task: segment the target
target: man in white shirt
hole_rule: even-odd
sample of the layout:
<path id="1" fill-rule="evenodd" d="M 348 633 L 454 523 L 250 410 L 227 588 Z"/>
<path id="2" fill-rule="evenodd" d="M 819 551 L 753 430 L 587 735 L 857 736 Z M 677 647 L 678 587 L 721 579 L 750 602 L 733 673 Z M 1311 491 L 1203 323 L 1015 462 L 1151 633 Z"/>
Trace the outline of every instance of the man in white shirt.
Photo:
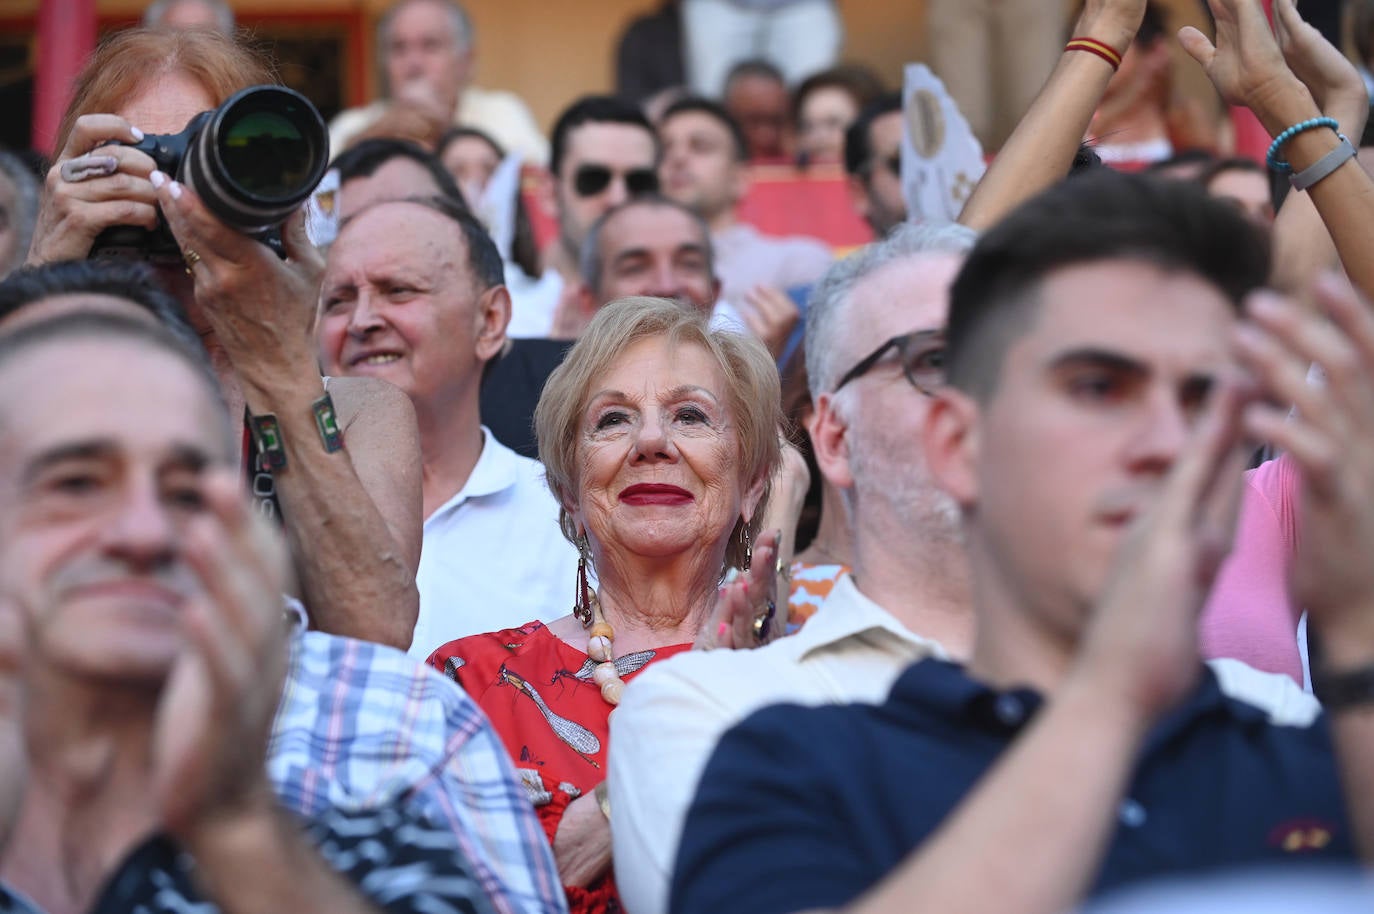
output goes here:
<path id="1" fill-rule="evenodd" d="M 971 640 L 971 620 L 958 518 L 952 503 L 929 483 L 917 442 L 928 399 L 922 387 L 937 383 L 948 288 L 974 235 L 962 227 L 909 227 L 833 266 L 813 295 L 807 327 L 808 376 L 817 411 L 809 429 L 820 470 L 840 491 L 853 534 L 853 577 L 842 578 L 823 607 L 799 633 L 755 651 L 692 652 L 644 671 L 613 716 L 608 779 L 617 884 L 631 914 L 664 914 L 681 825 L 717 737 L 757 708 L 780 702 L 819 704 L 882 700 L 899 672 L 924 655 L 963 657 Z"/>
<path id="2" fill-rule="evenodd" d="M 383 99 L 364 107 L 345 110 L 335 117 L 329 128 L 332 154 L 342 152 L 348 143 L 400 103 L 441 124 L 459 124 L 481 128 L 509 150 L 541 166 L 548 161 L 548 145 L 524 102 L 513 93 L 479 88 L 469 84 L 475 57 L 473 26 L 464 8 L 454 0 L 401 0 L 385 14 L 378 24 L 376 52 L 383 62 Z"/>
<path id="3" fill-rule="evenodd" d="M 424 526 L 422 555 L 416 577 L 421 607 L 410 652 L 421 659 L 448 640 L 564 615 L 574 586 L 577 554 L 558 529 L 558 506 L 545 485 L 541 466 L 501 445 L 479 422 L 479 386 L 486 367 L 503 349 L 510 310 L 499 253 L 475 217 L 454 202 L 437 198 L 378 202 L 345 222 L 330 250 L 322 287 L 318 330 L 322 361 L 329 374 L 374 376 L 393 383 L 411 397 L 420 429 Z"/>

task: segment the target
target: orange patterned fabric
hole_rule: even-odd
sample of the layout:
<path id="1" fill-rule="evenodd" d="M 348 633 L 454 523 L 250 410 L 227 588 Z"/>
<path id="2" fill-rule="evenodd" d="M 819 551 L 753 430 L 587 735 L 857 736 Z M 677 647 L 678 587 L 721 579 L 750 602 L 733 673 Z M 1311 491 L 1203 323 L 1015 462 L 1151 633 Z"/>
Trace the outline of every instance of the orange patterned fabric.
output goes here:
<path id="1" fill-rule="evenodd" d="M 851 571 L 847 566 L 838 564 L 810 564 L 794 561 L 790 567 L 792 583 L 788 601 L 788 635 L 797 632 L 817 610 L 829 595 L 839 577 Z"/>

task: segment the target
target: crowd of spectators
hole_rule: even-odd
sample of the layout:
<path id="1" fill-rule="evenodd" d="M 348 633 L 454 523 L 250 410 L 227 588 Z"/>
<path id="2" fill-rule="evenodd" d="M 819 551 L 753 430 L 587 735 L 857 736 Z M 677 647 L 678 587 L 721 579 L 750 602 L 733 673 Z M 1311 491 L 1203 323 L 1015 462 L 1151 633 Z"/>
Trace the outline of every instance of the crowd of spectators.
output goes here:
<path id="1" fill-rule="evenodd" d="M 181 171 L 146 137 L 171 135 L 275 75 L 221 0 L 157 0 L 138 27 L 107 35 L 79 75 L 51 157 L 0 149 L 0 912 L 423 912 L 657 914 L 944 911 L 1369 910 L 1374 839 L 1374 182 L 1364 164 L 1374 3 L 1351 3 L 1356 59 L 1287 0 L 1206 0 L 1211 30 L 1173 29 L 1153 0 L 1087 0 L 1066 24 L 1055 3 L 930 3 L 931 57 L 989 149 L 989 166 L 954 223 L 909 220 L 912 150 L 899 86 L 841 57 L 843 22 L 831 0 L 680 0 L 631 23 L 620 49 L 618 94 L 570 94 L 546 138 L 519 97 L 473 84 L 476 30 L 457 0 L 399 0 L 379 17 L 382 96 L 328 125 L 331 154 L 280 217 L 249 226 L 224 201 L 237 192 L 262 214 L 276 191 L 215 171 L 216 144 L 191 145 Z M 1216 97 L 1186 99 L 1174 81 L 1176 49 L 1202 70 Z M 1244 111 L 1271 139 L 1258 159 L 1239 143 L 1223 111 Z M 797 205 L 786 232 L 756 217 L 765 192 Z M 866 231 L 864 244 L 839 243 L 839 218 Z"/>

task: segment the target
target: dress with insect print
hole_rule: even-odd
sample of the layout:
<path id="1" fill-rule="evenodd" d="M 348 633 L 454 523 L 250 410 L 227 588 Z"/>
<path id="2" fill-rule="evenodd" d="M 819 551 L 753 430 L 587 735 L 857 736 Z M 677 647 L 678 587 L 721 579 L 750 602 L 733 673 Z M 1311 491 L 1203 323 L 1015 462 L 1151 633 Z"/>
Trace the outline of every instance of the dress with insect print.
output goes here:
<path id="1" fill-rule="evenodd" d="M 512 756 L 518 773 L 551 842 L 570 801 L 590 792 L 605 778 L 610 711 L 614 708 L 603 699 L 591 673 L 595 665 L 586 653 L 553 636 L 541 622 L 532 622 L 522 627 L 467 637 L 443 645 L 431 654 L 427 662 L 457 682 L 484 709 Z M 605 876 L 586 887 L 565 886 L 572 914 L 622 911 L 610 870 Z M 628 683 L 646 665 L 690 649 L 690 643 L 616 656 L 615 661 L 620 678 Z"/>

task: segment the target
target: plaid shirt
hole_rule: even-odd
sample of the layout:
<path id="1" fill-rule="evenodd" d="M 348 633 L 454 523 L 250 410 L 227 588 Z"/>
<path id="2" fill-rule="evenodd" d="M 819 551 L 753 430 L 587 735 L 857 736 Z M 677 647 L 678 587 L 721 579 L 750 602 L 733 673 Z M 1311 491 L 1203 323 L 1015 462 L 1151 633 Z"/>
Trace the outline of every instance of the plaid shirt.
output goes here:
<path id="1" fill-rule="evenodd" d="M 514 773 L 507 751 L 478 706 L 449 680 L 398 651 L 383 646 L 311 631 L 293 637 L 291 662 L 268 749 L 267 770 L 285 807 L 312 818 L 329 808 L 361 812 L 399 803 L 450 829 L 499 914 L 558 914 L 566 911 L 566 901 L 548 841 Z"/>

